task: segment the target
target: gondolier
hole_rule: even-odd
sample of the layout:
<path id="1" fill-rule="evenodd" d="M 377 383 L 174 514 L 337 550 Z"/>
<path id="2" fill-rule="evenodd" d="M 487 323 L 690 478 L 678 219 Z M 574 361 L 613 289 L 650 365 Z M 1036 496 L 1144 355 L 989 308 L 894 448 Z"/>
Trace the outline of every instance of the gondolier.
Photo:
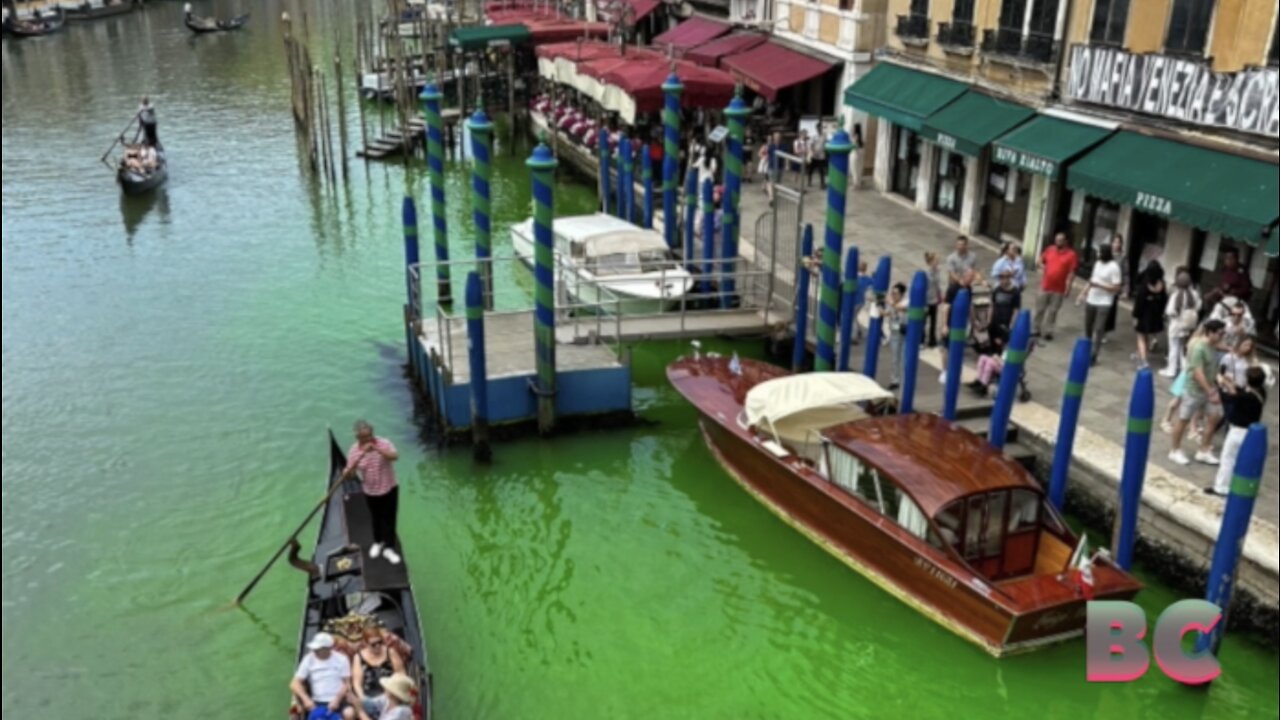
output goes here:
<path id="1" fill-rule="evenodd" d="M 354 429 L 356 441 L 348 453 L 347 471 L 357 471 L 360 475 L 372 522 L 373 543 L 369 550 L 369 557 L 375 559 L 382 557 L 394 565 L 399 565 L 401 560 L 396 529 L 399 491 L 393 465 L 398 459 L 398 452 L 390 441 L 376 436 L 373 427 L 365 420 L 355 422 Z"/>
<path id="2" fill-rule="evenodd" d="M 138 113 L 138 119 L 144 134 L 145 141 L 148 146 L 155 148 L 159 148 L 157 120 L 155 109 L 151 103 L 148 96 L 143 96 L 141 102 Z"/>

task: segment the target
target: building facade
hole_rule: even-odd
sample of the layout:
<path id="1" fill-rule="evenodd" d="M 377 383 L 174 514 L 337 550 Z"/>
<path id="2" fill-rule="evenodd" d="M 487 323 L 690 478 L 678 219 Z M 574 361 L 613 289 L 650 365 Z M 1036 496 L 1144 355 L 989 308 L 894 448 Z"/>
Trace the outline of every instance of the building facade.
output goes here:
<path id="1" fill-rule="evenodd" d="M 845 103 L 873 118 L 880 135 L 874 166 L 875 186 L 955 224 L 959 232 L 1020 244 L 1033 257 L 1058 230 L 1068 232 L 1084 252 L 1087 273 L 1097 247 L 1120 236 L 1125 240 L 1127 268 L 1134 277 L 1155 260 L 1168 270 L 1187 266 L 1205 290 L 1217 287 L 1226 253 L 1238 254 L 1255 289 L 1250 301 L 1262 337 L 1276 344 L 1276 221 L 1280 211 L 1278 172 L 1277 2 L 1268 0 L 890 0 L 887 43 L 874 66 L 848 92 Z"/>

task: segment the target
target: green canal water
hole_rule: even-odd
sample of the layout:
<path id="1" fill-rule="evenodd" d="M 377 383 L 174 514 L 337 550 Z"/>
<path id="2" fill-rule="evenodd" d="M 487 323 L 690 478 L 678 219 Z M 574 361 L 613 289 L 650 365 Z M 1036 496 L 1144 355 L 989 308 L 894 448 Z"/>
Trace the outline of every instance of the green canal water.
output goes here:
<path id="1" fill-rule="evenodd" d="M 284 566 L 268 577 L 243 611 L 227 604 L 318 495 L 325 478 L 325 430 L 366 416 L 402 447 L 403 535 L 421 601 L 442 719 L 589 718 L 1276 718 L 1278 657 L 1234 637 L 1222 652 L 1226 675 L 1207 692 L 1183 689 L 1154 671 L 1133 686 L 1086 685 L 1082 642 L 998 663 L 899 604 L 787 528 L 735 487 L 704 448 L 691 411 L 665 384 L 662 367 L 685 348 L 650 344 L 635 351 L 636 403 L 647 424 L 633 429 L 500 444 L 492 467 L 476 468 L 465 450 L 437 451 L 416 441 L 412 399 L 402 374 L 400 202 L 407 184 L 403 167 L 353 165 L 353 178 L 341 193 L 321 193 L 299 175 L 275 3 L 267 2 L 244 34 L 192 39 L 181 26 L 179 3 L 153 4 L 137 15 L 69 29 L 62 36 L 3 44 L 3 711 L 17 718 L 282 718 L 296 635 L 303 580 Z M 98 157 L 146 91 L 157 98 L 172 174 L 168 189 L 153 201 L 123 202 Z M 497 163 L 498 246 L 506 250 L 505 226 L 528 215 L 524 148 Z M 563 213 L 588 211 L 593 189 L 563 181 L 558 198 Z M 455 232 L 466 234 L 462 174 L 450 175 Z M 313 22 L 328 33 L 350 6 L 325 2 Z M 1152 617 L 1176 596 L 1156 584 L 1140 596 Z M 416 169 L 407 180 L 421 197 L 423 182 Z"/>

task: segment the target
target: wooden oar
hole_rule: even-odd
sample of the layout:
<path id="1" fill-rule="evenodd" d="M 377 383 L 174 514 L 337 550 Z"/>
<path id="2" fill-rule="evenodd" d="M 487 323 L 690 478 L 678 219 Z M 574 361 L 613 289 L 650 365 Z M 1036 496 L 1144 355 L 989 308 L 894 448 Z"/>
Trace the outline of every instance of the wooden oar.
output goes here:
<path id="1" fill-rule="evenodd" d="M 332 485 L 324 497 L 312 510 L 292 534 L 288 536 L 279 549 L 257 575 L 235 599 L 234 605 L 241 605 L 246 598 L 274 565 L 289 549 L 303 531 L 321 510 L 325 508 L 329 501 L 336 492 L 354 473 L 357 462 L 336 481 Z"/>
<path id="2" fill-rule="evenodd" d="M 121 132 L 101 158 L 101 161 L 105 163 L 107 158 L 117 145 L 123 141 L 125 133 L 129 130 L 138 119 L 138 115 L 135 115 Z"/>

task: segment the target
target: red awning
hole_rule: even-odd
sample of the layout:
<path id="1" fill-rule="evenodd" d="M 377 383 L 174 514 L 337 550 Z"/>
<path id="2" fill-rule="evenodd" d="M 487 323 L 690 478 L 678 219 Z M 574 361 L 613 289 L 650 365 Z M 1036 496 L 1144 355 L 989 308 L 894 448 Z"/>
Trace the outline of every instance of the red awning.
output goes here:
<path id="1" fill-rule="evenodd" d="M 531 32 L 533 44 L 539 46 L 550 43 L 560 43 L 578 38 L 588 37 L 598 39 L 608 38 L 609 26 L 603 23 L 596 23 L 556 20 L 546 20 L 538 21 L 528 20 L 523 22 Z"/>
<path id="2" fill-rule="evenodd" d="M 770 101 L 775 101 L 780 90 L 809 81 L 827 72 L 834 64 L 786 48 L 772 41 L 768 41 L 748 51 L 725 57 L 721 60 L 721 66 L 729 71 L 749 88 L 762 95 Z"/>
<path id="3" fill-rule="evenodd" d="M 670 62 L 663 57 L 638 61 L 617 63 L 605 70 L 601 78 L 604 82 L 616 86 L 634 99 L 637 112 L 656 112 L 662 108 L 664 100 L 662 86 L 672 73 Z M 735 81 L 727 72 L 678 61 L 675 71 L 684 87 L 681 99 L 682 108 L 724 108 L 732 98 L 735 90 Z"/>
<path id="4" fill-rule="evenodd" d="M 537 57 L 546 59 L 565 58 L 575 61 L 581 67 L 591 62 L 613 59 L 637 60 L 663 58 L 662 54 L 650 49 L 631 47 L 627 47 L 624 56 L 618 46 L 611 43 L 596 41 L 585 41 L 580 43 L 575 41 L 566 41 L 539 46 L 536 50 Z"/>
<path id="5" fill-rule="evenodd" d="M 683 57 L 687 60 L 710 67 L 717 67 L 723 57 L 741 53 L 756 47 L 766 42 L 767 38 L 764 34 L 749 32 L 739 32 L 721 37 L 688 50 Z"/>
<path id="6" fill-rule="evenodd" d="M 727 33 L 732 29 L 730 25 L 699 17 L 694 17 L 655 38 L 652 43 L 654 46 L 663 47 L 669 46 L 678 52 L 682 52 L 706 43 Z"/>
<path id="7" fill-rule="evenodd" d="M 638 22 L 653 13 L 656 9 L 662 5 L 662 0 L 626 0 L 632 9 L 633 13 L 629 20 L 633 23 Z"/>

